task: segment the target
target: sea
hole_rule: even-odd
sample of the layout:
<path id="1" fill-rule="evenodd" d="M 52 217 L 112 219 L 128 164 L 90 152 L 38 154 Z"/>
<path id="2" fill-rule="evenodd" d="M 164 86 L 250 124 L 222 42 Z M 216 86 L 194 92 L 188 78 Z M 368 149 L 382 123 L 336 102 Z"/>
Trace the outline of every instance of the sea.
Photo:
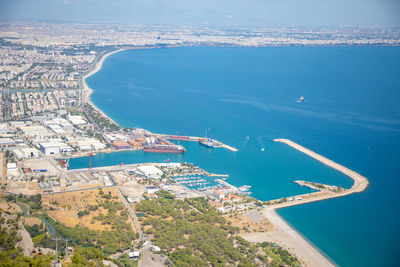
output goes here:
<path id="1" fill-rule="evenodd" d="M 190 47 L 128 50 L 114 54 L 106 59 L 100 71 L 87 78 L 87 83 L 94 91 L 91 97 L 92 102 L 123 127 L 138 127 L 159 133 L 212 137 L 238 149 L 234 152 L 221 148 L 210 149 L 196 143 L 180 142 L 188 151 L 179 155 L 146 153 L 142 151 L 98 154 L 92 159 L 92 166 L 99 166 L 147 162 L 191 162 L 210 172 L 229 175 L 228 182 L 236 186 L 251 185 L 252 196 L 262 200 L 267 200 L 310 192 L 311 190 L 296 184 L 295 179 L 351 187 L 352 179 L 284 144 L 273 142 L 274 138 L 288 138 L 367 177 L 371 183 L 366 191 L 348 196 L 278 210 L 279 214 L 308 240 L 339 266 L 400 266 L 400 228 L 400 155 L 400 47 L 358 47 L 268 47 L 264 48 Z M 89 158 L 74 158 L 70 162 L 71 168 L 88 167 Z M 301 96 L 306 100 L 302 103 L 298 101 Z"/>

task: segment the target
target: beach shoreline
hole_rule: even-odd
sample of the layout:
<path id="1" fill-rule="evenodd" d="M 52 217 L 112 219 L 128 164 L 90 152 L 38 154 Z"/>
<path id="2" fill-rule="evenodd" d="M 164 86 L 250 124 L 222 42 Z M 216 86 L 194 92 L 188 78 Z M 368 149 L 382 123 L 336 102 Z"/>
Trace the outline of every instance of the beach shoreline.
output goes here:
<path id="1" fill-rule="evenodd" d="M 97 60 L 89 71 L 81 77 L 82 81 L 82 88 L 83 86 L 82 93 L 83 103 L 87 103 L 89 104 L 97 111 L 103 116 L 108 119 L 115 124 L 120 125 L 113 120 L 113 119 L 106 114 L 91 101 L 90 97 L 93 92 L 93 88 L 92 90 L 88 85 L 87 86 L 86 79 L 91 76 L 97 72 L 101 69 L 106 58 L 116 53 L 124 51 L 129 49 L 119 49 L 104 54 L 98 59 Z"/>
<path id="2" fill-rule="evenodd" d="M 262 210 L 262 216 L 268 220 L 273 226 L 273 228 L 264 232 L 251 233 L 242 235 L 243 238 L 250 242 L 258 243 L 267 242 L 275 243 L 287 251 L 294 256 L 301 262 L 303 266 L 335 266 L 335 264 L 326 254 L 304 237 L 304 236 L 277 213 L 276 208 L 266 208 Z"/>

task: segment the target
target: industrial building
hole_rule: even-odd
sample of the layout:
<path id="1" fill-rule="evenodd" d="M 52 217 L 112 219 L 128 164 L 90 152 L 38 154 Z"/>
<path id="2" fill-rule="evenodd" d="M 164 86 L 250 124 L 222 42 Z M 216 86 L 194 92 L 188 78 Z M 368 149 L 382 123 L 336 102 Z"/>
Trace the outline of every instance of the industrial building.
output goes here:
<path id="1" fill-rule="evenodd" d="M 22 147 L 20 148 L 16 148 L 11 150 L 11 153 L 18 159 L 24 159 L 28 158 L 39 157 L 39 150 L 35 148 L 27 147 Z"/>
<path id="2" fill-rule="evenodd" d="M 6 149 L 11 147 L 15 147 L 17 145 L 15 141 L 13 139 L 9 138 L 0 138 L 0 148 L 2 149 Z"/>
<path id="3" fill-rule="evenodd" d="M 79 115 L 75 116 L 69 115 L 68 118 L 69 120 L 72 124 L 77 126 L 86 124 L 86 121 L 80 116 Z"/>
<path id="4" fill-rule="evenodd" d="M 51 155 L 63 153 L 68 153 L 72 151 L 72 148 L 68 145 L 64 143 L 54 142 L 48 142 L 44 143 L 40 143 L 40 151 L 45 155 Z"/>
<path id="5" fill-rule="evenodd" d="M 139 173 L 149 178 L 158 179 L 163 175 L 163 171 L 162 171 L 156 167 L 152 165 L 144 165 L 142 166 L 138 166 L 137 169 Z"/>

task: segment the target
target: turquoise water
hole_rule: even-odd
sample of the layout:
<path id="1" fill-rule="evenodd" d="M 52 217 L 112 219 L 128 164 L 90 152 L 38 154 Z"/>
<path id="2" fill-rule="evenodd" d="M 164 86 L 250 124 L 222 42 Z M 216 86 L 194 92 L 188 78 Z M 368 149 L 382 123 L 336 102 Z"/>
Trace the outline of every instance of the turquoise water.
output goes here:
<path id="1" fill-rule="evenodd" d="M 96 155 L 93 160 L 93 166 L 144 162 L 182 161 L 191 162 L 213 173 L 230 174 L 228 182 L 237 185 L 247 184 L 252 186 L 253 196 L 263 200 L 309 192 L 292 181 L 300 179 L 349 187 L 353 183 L 347 177 L 285 145 L 272 142 L 273 138 L 288 138 L 305 146 L 370 178 L 371 185 L 364 193 L 278 210 L 282 216 L 335 262 L 342 266 L 396 266 L 400 259 L 396 251 L 400 244 L 400 217 L 397 206 L 399 199 L 398 153 L 400 146 L 400 49 L 393 47 L 335 47 L 315 48 L 308 47 L 244 48 L 186 47 L 178 48 L 126 51 L 115 54 L 106 59 L 101 70 L 86 80 L 93 90 L 92 101 L 123 126 L 142 127 L 151 131 L 174 134 L 201 135 L 209 127 L 211 136 L 239 149 L 236 153 L 223 149 L 208 149 L 195 143 L 182 143 L 188 151 L 183 155 L 148 154 L 141 151 Z M 72 168 L 88 167 L 88 158 L 70 160 Z M 302 94 L 307 100 L 303 103 L 295 102 Z"/>

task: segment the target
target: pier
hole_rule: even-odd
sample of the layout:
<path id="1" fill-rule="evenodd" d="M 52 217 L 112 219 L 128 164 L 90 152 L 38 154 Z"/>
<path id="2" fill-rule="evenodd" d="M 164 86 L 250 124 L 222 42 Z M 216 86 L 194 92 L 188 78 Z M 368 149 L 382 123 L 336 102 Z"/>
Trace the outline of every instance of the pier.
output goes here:
<path id="1" fill-rule="evenodd" d="M 358 192 L 362 192 L 368 187 L 369 183 L 368 179 L 360 174 L 350 169 L 316 153 L 288 139 L 275 139 L 272 141 L 277 142 L 285 143 L 293 148 L 298 150 L 328 166 L 346 175 L 351 178 L 354 182 L 353 186 L 347 191 L 346 190 L 347 194 Z"/>
<path id="2" fill-rule="evenodd" d="M 231 188 L 235 191 L 239 191 L 240 190 L 236 187 L 232 185 L 227 182 L 220 179 L 217 179 L 214 181 L 218 182 L 218 183 L 230 188 Z"/>
<path id="3" fill-rule="evenodd" d="M 305 204 L 307 203 L 340 197 L 364 191 L 368 187 L 369 183 L 367 178 L 356 172 L 308 149 L 288 139 L 274 139 L 273 141 L 286 144 L 297 150 L 346 175 L 355 182 L 350 189 L 345 189 L 331 185 L 322 184 L 299 180 L 295 181 L 299 185 L 308 187 L 319 191 L 273 200 L 269 200 L 266 207 L 262 211 L 263 216 L 274 225 L 274 229 L 268 233 L 260 233 L 252 237 L 246 238 L 255 241 L 271 240 L 287 249 L 297 256 L 302 261 L 305 266 L 336 266 L 331 261 L 322 254 L 301 235 L 295 230 L 283 219 L 277 214 L 276 209 Z"/>
<path id="4" fill-rule="evenodd" d="M 176 135 L 156 134 L 153 135 L 155 136 L 162 139 L 172 140 L 189 141 L 198 142 L 204 139 L 203 137 L 184 136 Z M 227 149 L 231 151 L 236 152 L 239 150 L 235 148 L 221 142 L 217 140 L 209 138 L 210 139 L 212 143 L 214 143 L 213 147 L 218 148 L 220 147 L 223 148 Z"/>

